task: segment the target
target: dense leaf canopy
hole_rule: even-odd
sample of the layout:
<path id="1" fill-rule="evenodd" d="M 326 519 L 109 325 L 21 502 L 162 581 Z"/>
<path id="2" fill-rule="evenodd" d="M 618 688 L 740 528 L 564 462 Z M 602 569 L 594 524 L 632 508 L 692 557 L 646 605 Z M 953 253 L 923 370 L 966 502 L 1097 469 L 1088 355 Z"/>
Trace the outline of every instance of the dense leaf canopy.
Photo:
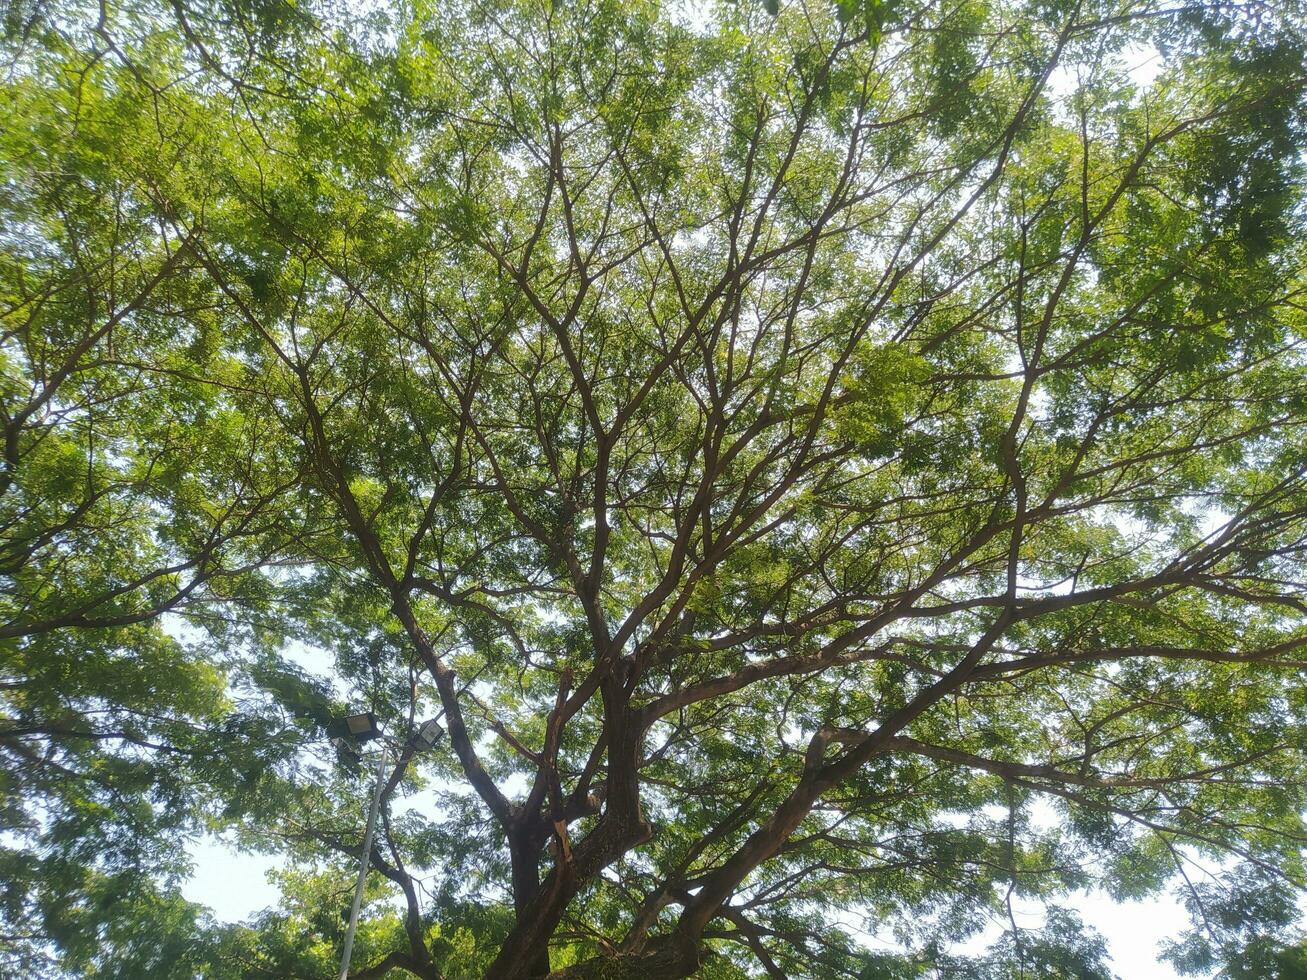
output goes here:
<path id="1" fill-rule="evenodd" d="M 1307 16 L 1295 0 L 812 0 L 666 5 L 650 0 L 457 0 L 358 5 L 276 0 L 16 0 L 4 11 L 0 230 L 0 970 L 34 977 L 334 977 L 370 784 L 329 741 L 350 708 L 374 711 L 394 742 L 352 974 L 358 977 L 1111 977 L 1103 941 L 1064 905 L 1068 893 L 1099 885 L 1118 898 L 1180 895 L 1197 923 L 1169 952 L 1178 968 L 1250 977 L 1305 975 L 1294 901 L 1305 877 L 1307 742 L 1307 284 L 1304 159 Z M 209 831 L 285 859 L 279 908 L 224 926 L 180 895 L 188 838 Z M 450 736 L 430 753 L 413 748 L 415 726 L 437 716 Z"/>

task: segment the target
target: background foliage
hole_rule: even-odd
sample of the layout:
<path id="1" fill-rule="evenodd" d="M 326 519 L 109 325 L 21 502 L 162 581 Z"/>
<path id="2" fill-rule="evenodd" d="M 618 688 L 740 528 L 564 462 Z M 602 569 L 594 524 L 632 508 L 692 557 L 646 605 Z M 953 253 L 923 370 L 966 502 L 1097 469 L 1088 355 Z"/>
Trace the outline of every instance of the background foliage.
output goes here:
<path id="1" fill-rule="evenodd" d="M 0 965 L 17 976 L 334 976 L 367 782 L 327 742 L 350 704 L 375 710 L 397 745 L 355 958 L 357 977 L 1110 977 L 1104 943 L 1058 900 L 1092 884 L 1124 899 L 1179 892 L 1196 923 L 1167 953 L 1179 969 L 1241 977 L 1304 975 L 1294 904 L 1303 876 L 1307 471 L 1303 224 L 1304 20 L 1298 1 L 896 0 L 675 6 L 645 0 L 434 4 L 21 2 L 5 8 L 0 210 Z M 180 897 L 186 837 L 210 830 L 287 859 L 280 906 L 236 927 Z M 439 714 L 451 738 L 432 754 L 411 748 L 414 726 Z M 986 954 L 962 956 L 957 944 L 989 927 L 998 938 Z M 1042 928 L 1019 928 L 1013 903 L 1047 906 Z"/>

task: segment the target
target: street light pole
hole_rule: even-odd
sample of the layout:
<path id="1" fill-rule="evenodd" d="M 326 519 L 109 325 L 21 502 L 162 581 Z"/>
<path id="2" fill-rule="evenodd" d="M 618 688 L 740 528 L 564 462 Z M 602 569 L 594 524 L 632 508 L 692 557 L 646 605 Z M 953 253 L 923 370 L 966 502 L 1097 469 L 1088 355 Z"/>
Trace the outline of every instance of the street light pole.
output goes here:
<path id="1" fill-rule="evenodd" d="M 342 956 L 339 980 L 347 980 L 358 919 L 370 857 L 376 821 L 384 779 L 387 756 L 387 747 L 383 742 L 379 755 L 374 788 L 368 813 L 363 848 L 361 856 L 358 876 Z"/>
<path id="2" fill-rule="evenodd" d="M 346 716 L 340 723 L 342 735 L 333 739 L 339 762 L 355 772 L 361 757 L 357 750 L 357 743 L 380 738 L 381 744 L 372 796 L 367 815 L 365 833 L 358 874 L 341 960 L 339 980 L 347 980 L 351 963 L 352 952 L 371 853 L 384 782 L 389 746 L 374 714 L 368 712 Z M 431 750 L 444 733 L 437 721 L 433 719 L 422 724 L 407 742 L 404 750 Z"/>

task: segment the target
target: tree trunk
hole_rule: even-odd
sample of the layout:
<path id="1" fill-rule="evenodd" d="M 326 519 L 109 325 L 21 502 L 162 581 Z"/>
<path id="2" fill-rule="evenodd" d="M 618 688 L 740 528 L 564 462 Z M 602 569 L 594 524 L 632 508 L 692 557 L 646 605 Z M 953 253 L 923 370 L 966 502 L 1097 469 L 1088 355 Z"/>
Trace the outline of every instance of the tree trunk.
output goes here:
<path id="1" fill-rule="evenodd" d="M 540 888 L 539 871 L 540 855 L 543 842 L 533 827 L 519 831 L 511 832 L 509 840 L 514 908 L 519 927 L 525 914 L 530 914 L 529 909 Z M 547 977 L 550 972 L 549 951 L 546 943 L 533 958 L 525 975 L 531 980 Z"/>

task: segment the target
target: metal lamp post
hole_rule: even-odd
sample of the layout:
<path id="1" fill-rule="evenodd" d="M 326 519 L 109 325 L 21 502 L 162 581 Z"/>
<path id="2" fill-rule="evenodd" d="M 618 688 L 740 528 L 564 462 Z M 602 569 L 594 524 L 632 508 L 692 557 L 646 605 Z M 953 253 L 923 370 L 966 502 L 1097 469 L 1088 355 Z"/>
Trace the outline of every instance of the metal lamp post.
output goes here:
<path id="1" fill-rule="evenodd" d="M 373 790 L 367 814 L 365 833 L 358 874 L 342 954 L 339 980 L 347 980 L 370 857 L 385 776 L 385 769 L 389 749 L 373 713 L 348 716 L 345 720 L 345 728 L 356 741 L 364 741 L 381 738 L 382 743 L 378 758 Z M 420 749 L 432 749 L 444 731 L 437 722 L 433 720 L 423 724 L 414 735 L 413 744 Z"/>

